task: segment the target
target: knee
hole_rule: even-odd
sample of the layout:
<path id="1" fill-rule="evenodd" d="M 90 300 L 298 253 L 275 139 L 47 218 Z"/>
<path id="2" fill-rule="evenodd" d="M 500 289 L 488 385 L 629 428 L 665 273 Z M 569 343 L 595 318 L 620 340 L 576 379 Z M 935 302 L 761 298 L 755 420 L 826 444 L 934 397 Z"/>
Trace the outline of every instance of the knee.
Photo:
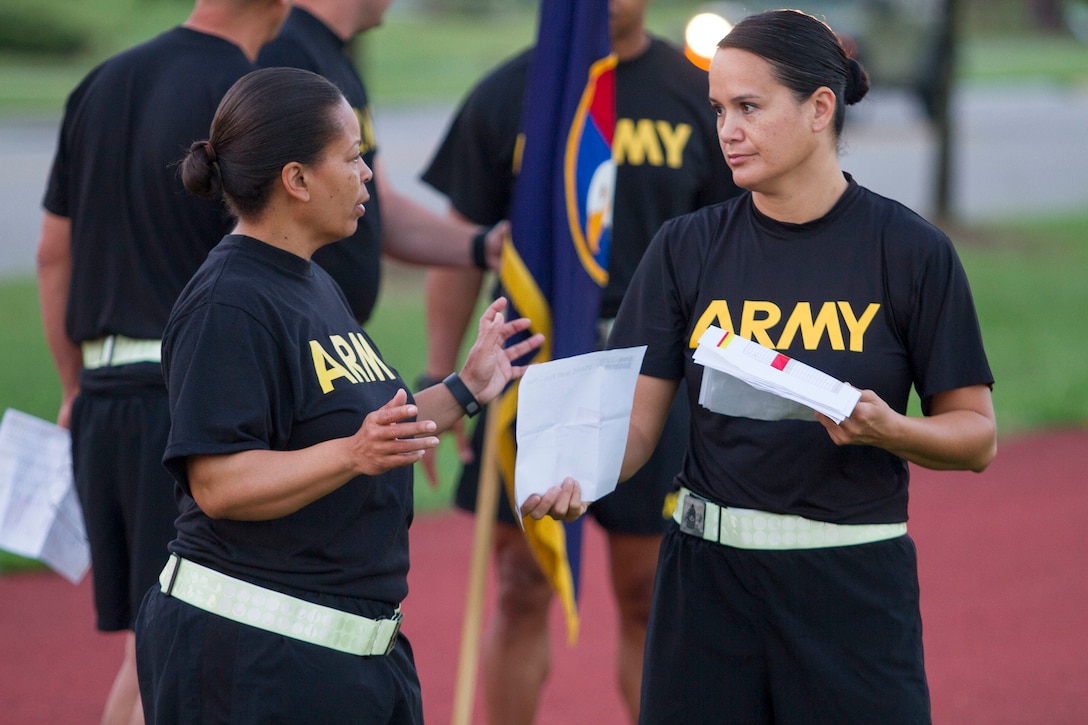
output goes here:
<path id="1" fill-rule="evenodd" d="M 614 584 L 617 606 L 621 617 L 624 621 L 640 623 L 644 626 L 649 619 L 653 595 L 654 574 L 651 570 L 648 574 L 630 574 L 618 577 Z"/>
<path id="2" fill-rule="evenodd" d="M 496 549 L 496 576 L 497 606 L 500 614 L 509 620 L 520 621 L 546 620 L 552 593 L 551 587 L 524 540 L 510 542 L 500 542 Z"/>

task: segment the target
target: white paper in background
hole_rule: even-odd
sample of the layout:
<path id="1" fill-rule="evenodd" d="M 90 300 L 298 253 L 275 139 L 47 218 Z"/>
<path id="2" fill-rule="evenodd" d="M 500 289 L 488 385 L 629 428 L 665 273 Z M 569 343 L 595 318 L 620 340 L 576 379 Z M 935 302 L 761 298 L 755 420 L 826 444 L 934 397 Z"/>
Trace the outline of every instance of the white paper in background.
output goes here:
<path id="1" fill-rule="evenodd" d="M 646 346 L 595 352 L 530 366 L 518 385 L 517 452 L 515 474 L 515 496 L 518 509 L 532 493 L 541 494 L 570 476 L 579 481 L 583 501 L 594 501 L 614 490 L 618 480 L 627 438 L 635 388 Z"/>
<path id="2" fill-rule="evenodd" d="M 41 561 L 73 583 L 78 583 L 90 568 L 90 556 L 81 509 L 73 486 L 70 435 L 67 429 L 14 409 L 7 409 L 0 423 L 0 548 Z"/>

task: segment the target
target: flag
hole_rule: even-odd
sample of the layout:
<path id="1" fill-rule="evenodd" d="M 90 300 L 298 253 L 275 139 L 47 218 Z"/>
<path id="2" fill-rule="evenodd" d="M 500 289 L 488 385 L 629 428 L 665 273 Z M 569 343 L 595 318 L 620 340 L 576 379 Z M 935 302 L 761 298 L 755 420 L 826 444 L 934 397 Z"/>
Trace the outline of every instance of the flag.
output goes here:
<path id="1" fill-rule="evenodd" d="M 510 217 L 512 238 L 504 250 L 500 279 L 512 307 L 508 317 L 527 316 L 533 321 L 530 333 L 543 332 L 547 340 L 534 363 L 595 351 L 601 290 L 607 284 L 615 174 L 611 148 L 615 119 L 614 57 L 611 53 L 608 26 L 608 0 L 542 0 L 537 42 L 531 58 L 521 118 L 516 177 Z M 581 521 L 568 525 L 549 518 L 539 521 L 525 519 L 525 533 L 535 557 L 563 603 L 567 617 L 569 642 L 576 642 L 578 627 L 577 592 L 581 542 Z M 516 383 L 506 390 L 499 403 L 498 438 L 495 445 L 500 473 L 510 498 L 514 502 Z"/>

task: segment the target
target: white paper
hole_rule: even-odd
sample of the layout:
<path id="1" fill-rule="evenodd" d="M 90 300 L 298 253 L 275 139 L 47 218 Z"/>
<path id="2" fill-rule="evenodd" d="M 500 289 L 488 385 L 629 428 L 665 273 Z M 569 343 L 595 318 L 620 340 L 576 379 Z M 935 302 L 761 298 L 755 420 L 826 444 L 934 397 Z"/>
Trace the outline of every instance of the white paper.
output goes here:
<path id="1" fill-rule="evenodd" d="M 66 429 L 17 410 L 8 409 L 0 422 L 0 548 L 23 556 L 40 560 L 73 583 L 78 583 L 90 568 L 90 555 L 81 509 L 73 486 L 70 435 Z"/>
<path id="2" fill-rule="evenodd" d="M 592 502 L 614 490 L 618 480 L 627 438 L 635 387 L 646 346 L 602 351 L 529 366 L 518 387 L 517 450 L 515 473 L 515 496 L 518 509 L 532 493 L 541 494 L 570 476 L 580 482 L 582 501 Z"/>
<path id="3" fill-rule="evenodd" d="M 861 395 L 859 390 L 825 373 L 771 349 L 711 326 L 701 336 L 692 360 L 706 368 L 699 402 L 709 409 L 723 414 L 768 420 L 793 419 L 812 419 L 810 411 L 816 410 L 839 423 L 851 414 Z M 731 383 L 722 378 L 722 374 L 736 378 L 742 385 Z M 793 403 L 784 404 L 774 398 L 782 398 Z"/>

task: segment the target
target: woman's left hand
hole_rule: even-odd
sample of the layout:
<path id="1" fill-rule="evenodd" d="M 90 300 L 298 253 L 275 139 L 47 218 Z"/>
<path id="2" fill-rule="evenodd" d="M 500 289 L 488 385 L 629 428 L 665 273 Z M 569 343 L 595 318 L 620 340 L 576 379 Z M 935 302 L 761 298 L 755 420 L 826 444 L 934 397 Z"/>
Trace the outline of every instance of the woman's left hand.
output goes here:
<path id="1" fill-rule="evenodd" d="M 507 299 L 500 297 L 490 304 L 480 319 L 477 339 L 468 354 L 459 376 L 481 404 L 486 404 L 499 395 L 510 380 L 521 378 L 527 366 L 514 366 L 512 362 L 538 349 L 544 341 L 544 336 L 539 333 L 508 347 L 503 347 L 510 337 L 529 328 L 530 322 L 526 317 L 506 322 L 502 313 L 507 305 Z"/>
<path id="2" fill-rule="evenodd" d="M 523 517 L 528 515 L 537 521 L 547 516 L 555 519 L 567 522 L 573 522 L 587 511 L 588 507 L 587 503 L 582 502 L 580 494 L 580 486 L 576 480 L 568 477 L 563 481 L 562 485 L 550 488 L 543 494 L 531 494 L 522 505 L 520 511 Z"/>
<path id="3" fill-rule="evenodd" d="M 817 412 L 815 417 L 824 426 L 832 440 L 838 445 L 870 445 L 881 446 L 889 434 L 888 427 L 897 415 L 873 390 L 862 390 L 860 398 L 850 416 L 837 425 L 832 419 Z"/>
<path id="4" fill-rule="evenodd" d="M 824 426 L 833 442 L 838 445 L 870 445 L 884 449 L 910 462 L 935 470 L 972 470 L 981 473 L 996 456 L 996 423 L 989 385 L 975 385 L 936 393 L 929 398 L 925 417 L 906 416 L 895 411 L 872 390 L 863 390 L 859 401 L 851 415 L 839 424 L 817 412 L 816 418 Z"/>

